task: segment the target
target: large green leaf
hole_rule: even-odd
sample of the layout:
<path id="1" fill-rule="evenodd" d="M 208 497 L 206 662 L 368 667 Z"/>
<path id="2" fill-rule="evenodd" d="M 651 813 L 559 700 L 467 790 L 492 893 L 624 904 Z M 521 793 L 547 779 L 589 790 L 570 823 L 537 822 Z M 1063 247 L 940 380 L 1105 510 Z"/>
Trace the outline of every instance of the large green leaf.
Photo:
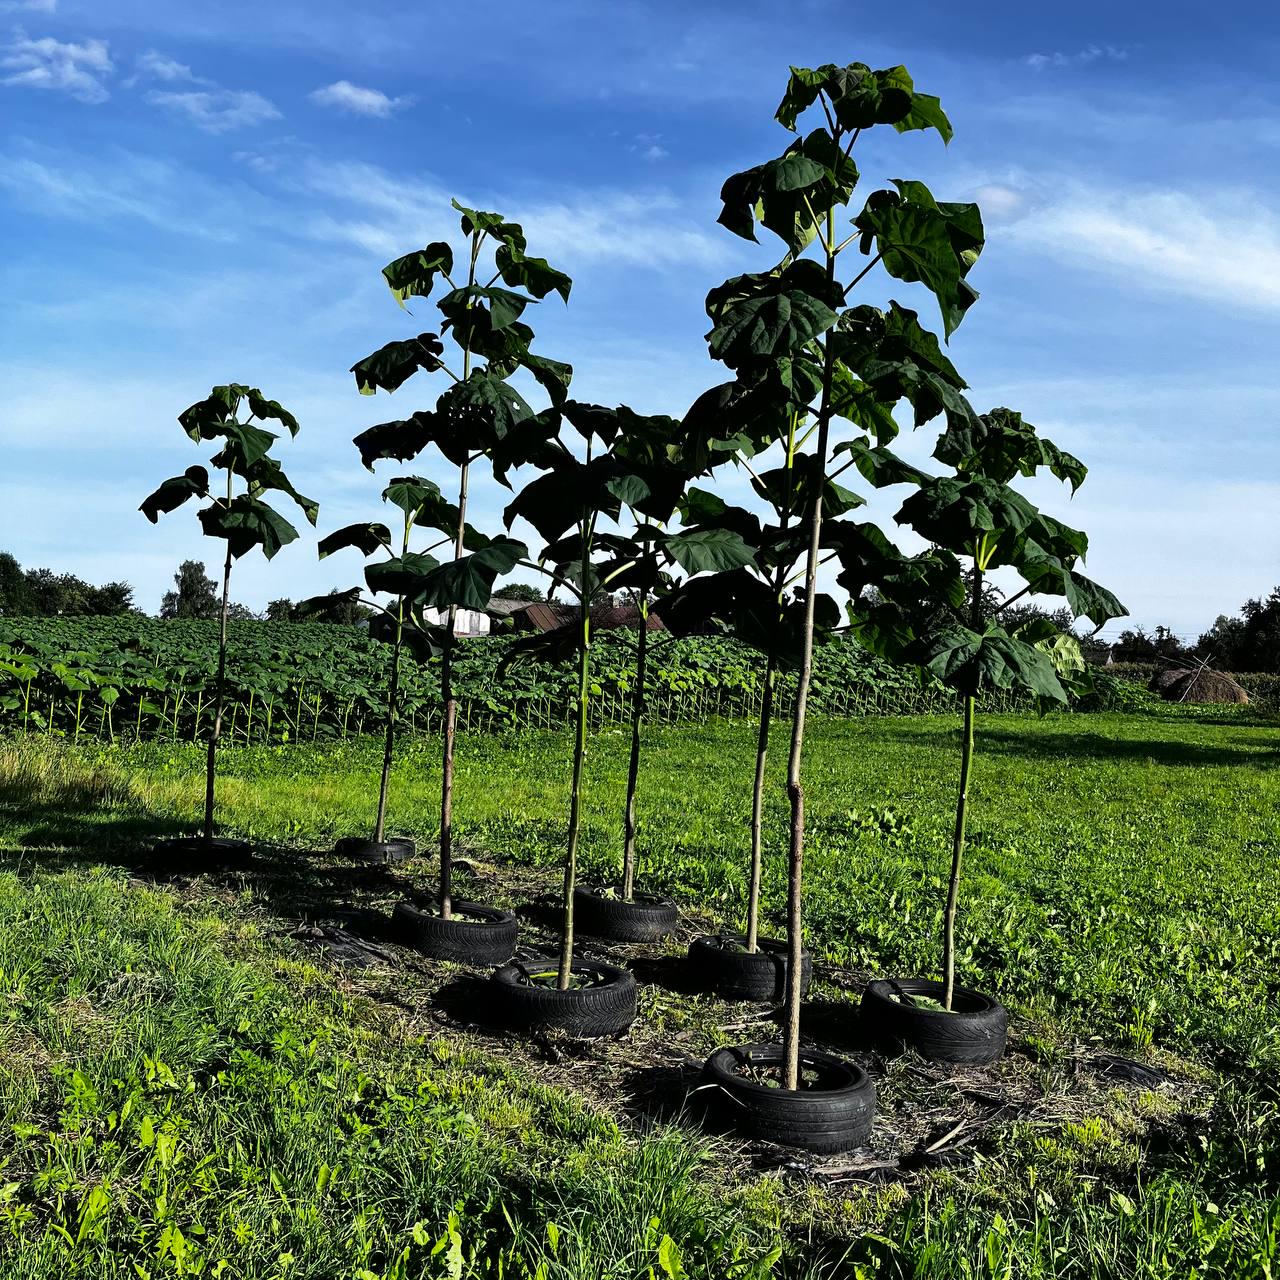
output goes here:
<path id="1" fill-rule="evenodd" d="M 822 267 L 811 259 L 800 259 L 781 272 L 739 276 L 712 290 L 707 296 L 707 310 L 714 324 L 706 336 L 712 356 L 733 368 L 801 353 L 810 341 L 836 323 L 841 297 L 832 287 Z"/>
<path id="2" fill-rule="evenodd" d="M 543 299 L 550 291 L 556 291 L 567 303 L 572 286 L 570 277 L 552 267 L 545 259 L 526 256 L 522 249 L 505 242 L 495 251 L 495 264 L 504 282 L 510 286 L 524 288 L 537 299 Z"/>
<path id="3" fill-rule="evenodd" d="M 1018 689 L 1062 703 L 1067 702 L 1067 696 L 1049 655 L 1040 648 L 1012 636 L 995 624 L 980 633 L 959 625 L 943 626 L 920 642 L 918 664 L 949 686 L 963 693 L 976 696 L 986 689 Z"/>
<path id="4" fill-rule="evenodd" d="M 421 411 L 408 419 L 378 424 L 358 434 L 354 440 L 366 468 L 372 471 L 374 462 L 388 458 L 405 461 L 415 458 L 433 439 L 437 427 L 436 414 Z"/>
<path id="5" fill-rule="evenodd" d="M 899 523 L 908 525 L 927 541 L 958 554 L 970 555 L 978 542 L 984 538 L 1000 550 L 990 562 L 990 568 L 1009 561 L 1021 545 L 1021 537 L 1040 519 L 1039 514 L 1027 500 L 1008 487 L 979 476 L 944 476 L 932 478 L 906 499 L 895 518 Z"/>
<path id="6" fill-rule="evenodd" d="M 470 285 L 457 288 L 445 295 L 438 303 L 439 309 L 456 328 L 467 326 L 469 313 L 478 312 L 488 320 L 486 327 L 498 332 L 518 320 L 531 300 L 522 294 L 491 286 Z"/>
<path id="7" fill-rule="evenodd" d="M 897 279 L 923 283 L 937 298 L 947 337 L 955 330 L 978 295 L 965 278 L 981 250 L 985 238 L 977 205 L 939 204 L 922 184 L 896 180 L 899 191 L 874 191 L 854 223 L 862 233 L 861 248 L 869 254 L 873 240 L 886 270 Z"/>
<path id="8" fill-rule="evenodd" d="M 253 468 L 265 458 L 277 436 L 260 428 L 233 419 L 214 427 L 208 427 L 209 437 L 222 436 L 226 443 L 211 461 L 217 468 L 229 469 L 247 480 Z"/>
<path id="9" fill-rule="evenodd" d="M 264 501 L 243 493 L 234 498 L 230 504 L 220 501 L 200 511 L 199 518 L 206 535 L 227 540 L 233 557 L 239 558 L 255 547 L 261 547 L 265 557 L 270 560 L 285 545 L 297 539 L 297 530 Z"/>
<path id="10" fill-rule="evenodd" d="M 876 71 L 861 63 L 852 63 L 842 67 L 830 63 L 814 69 L 792 67 L 789 81 L 775 118 L 788 129 L 794 129 L 798 117 L 824 93 L 829 100 L 838 123 L 846 130 L 863 129 L 879 124 L 896 124 L 908 118 L 912 109 L 914 93 L 911 78 L 902 66 Z"/>
<path id="11" fill-rule="evenodd" d="M 1004 408 L 996 408 L 978 417 L 949 415 L 947 429 L 940 438 L 932 456 L 959 471 L 975 472 L 1006 483 L 1017 475 L 1033 476 L 1039 467 L 1046 467 L 1059 479 L 1069 482 L 1074 493 L 1087 475 L 1087 469 L 1080 461 L 1037 434 L 1036 429 L 1017 412 Z"/>
<path id="12" fill-rule="evenodd" d="M 838 443 L 833 450 L 833 456 L 847 452 L 860 474 L 878 489 L 904 483 L 920 486 L 931 478 L 927 473 L 902 459 L 885 446 L 879 445 L 872 446 L 865 436 Z"/>
<path id="13" fill-rule="evenodd" d="M 504 229 L 509 234 L 519 232 L 518 225 L 506 223 L 501 214 L 472 209 L 462 205 L 456 198 L 451 200 L 452 207 L 462 215 L 460 223 L 463 233 L 469 236 L 478 231 L 485 232 L 497 232 Z M 518 242 L 523 246 L 523 236 Z"/>
<path id="14" fill-rule="evenodd" d="M 248 483 L 249 495 L 256 498 L 264 491 L 272 490 L 285 493 L 298 505 L 311 525 L 316 526 L 320 505 L 314 500 L 306 497 L 297 491 L 289 480 L 278 461 L 264 455 L 252 465 L 241 472 Z"/>
<path id="15" fill-rule="evenodd" d="M 386 525 L 379 523 L 357 523 L 339 529 L 321 539 L 318 544 L 319 558 L 323 559 L 339 550 L 355 547 L 367 558 L 380 549 L 389 548 L 391 544 L 391 534 Z"/>
<path id="16" fill-rule="evenodd" d="M 395 390 L 420 369 L 429 372 L 440 370 L 443 345 L 436 334 L 423 333 L 414 338 L 390 342 L 351 367 L 361 394 L 372 395 L 379 389 L 390 392 Z"/>
<path id="17" fill-rule="evenodd" d="M 678 532 L 666 538 L 663 544 L 664 549 L 677 564 L 688 574 L 719 572 L 754 565 L 754 552 L 739 534 L 727 529 L 712 529 Z"/>
<path id="18" fill-rule="evenodd" d="M 432 481 L 416 476 L 394 478 L 382 492 L 383 500 L 392 503 L 407 515 L 415 519 L 422 510 L 448 505 L 439 487 Z"/>
<path id="19" fill-rule="evenodd" d="M 453 253 L 449 245 L 442 242 L 432 242 L 423 249 L 397 259 L 383 268 L 383 275 L 401 307 L 408 297 L 429 297 L 437 274 L 449 275 L 453 267 Z"/>
<path id="20" fill-rule="evenodd" d="M 893 302 L 886 313 L 868 305 L 855 308 L 841 316 L 840 328 L 830 337 L 837 360 L 855 373 L 881 403 L 891 405 L 903 397 L 913 406 L 916 427 L 945 411 L 962 420 L 978 417 L 962 393 L 967 384 L 942 352 L 934 335 L 920 326 L 916 313 Z M 861 422 L 869 430 L 875 430 L 871 423 Z M 876 432 L 882 441 L 892 437 Z"/>
<path id="21" fill-rule="evenodd" d="M 913 92 L 911 108 L 906 117 L 893 123 L 896 130 L 901 133 L 912 131 L 932 129 L 936 130 L 946 144 L 950 142 L 954 133 L 952 125 L 942 108 L 940 100 L 935 96 Z"/>
<path id="22" fill-rule="evenodd" d="M 570 364 L 530 353 L 526 350 L 519 360 L 520 366 L 526 369 L 541 385 L 554 405 L 563 405 L 572 379 L 573 370 Z"/>
<path id="23" fill-rule="evenodd" d="M 475 552 L 441 564 L 425 574 L 413 591 L 415 603 L 421 607 L 446 608 L 453 606 L 469 609 L 482 610 L 487 607 L 497 578 L 511 572 L 514 567 L 528 556 L 528 550 L 523 543 L 511 538 L 497 537 Z"/>
<path id="24" fill-rule="evenodd" d="M 515 425 L 532 415 L 533 411 L 517 390 L 500 377 L 483 369 L 474 371 L 467 379 L 450 387 L 437 401 L 437 414 L 450 419 L 453 433 L 470 441 L 474 450 L 486 450 L 505 437 Z"/>
<path id="25" fill-rule="evenodd" d="M 756 220 L 782 238 L 793 257 L 802 252 L 821 231 L 820 221 L 830 207 L 847 203 L 858 180 L 858 169 L 846 150 L 842 149 L 824 128 L 794 142 L 781 157 L 728 178 L 721 189 L 722 210 L 717 221 L 745 239 L 754 240 Z"/>
<path id="26" fill-rule="evenodd" d="M 400 596 L 412 596 L 417 592 L 427 575 L 438 567 L 439 563 L 434 557 L 424 553 L 410 552 L 404 555 L 366 565 L 365 578 L 370 590 L 376 593 Z"/>
<path id="27" fill-rule="evenodd" d="M 1114 618 L 1128 616 L 1128 611 L 1113 593 L 1054 557 L 1020 559 L 1017 565 L 1018 571 L 1028 583 L 1032 593 L 1065 597 L 1074 617 L 1088 617 L 1097 627 Z"/>
<path id="28" fill-rule="evenodd" d="M 208 471 L 203 466 L 191 466 L 181 475 L 166 480 L 151 494 L 145 499 L 139 508 L 151 523 L 156 523 L 160 514 L 172 511 L 193 497 L 204 497 L 208 495 L 209 477 Z"/>

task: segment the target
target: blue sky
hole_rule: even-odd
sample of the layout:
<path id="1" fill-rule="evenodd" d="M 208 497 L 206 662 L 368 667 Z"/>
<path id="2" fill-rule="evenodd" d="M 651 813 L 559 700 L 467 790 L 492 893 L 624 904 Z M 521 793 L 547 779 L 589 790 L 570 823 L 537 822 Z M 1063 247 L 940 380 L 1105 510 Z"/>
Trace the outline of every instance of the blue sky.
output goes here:
<path id="1" fill-rule="evenodd" d="M 941 198 L 979 200 L 989 244 L 972 278 L 983 296 L 950 344 L 979 408 L 1008 403 L 1092 467 L 1074 501 L 1046 487 L 1034 496 L 1091 534 L 1090 573 L 1120 593 L 1137 621 L 1190 634 L 1280 582 L 1280 448 L 1275 427 L 1280 329 L 1280 21 L 1269 5 L 1218 4 L 1212 26 L 1198 7 L 1165 3 L 1075 4 L 632 3 L 430 4 L 223 0 L 203 7 L 150 0 L 0 0 L 0 441 L 0 543 L 25 563 L 134 582 L 140 604 L 153 611 L 181 557 L 217 558 L 186 510 L 150 526 L 135 508 L 157 481 L 200 459 L 173 419 L 217 381 L 250 381 L 296 411 L 304 431 L 279 451 L 299 487 L 322 501 L 321 530 L 377 513 L 379 484 L 361 468 L 349 438 L 359 428 L 428 406 L 436 393 L 427 380 L 375 401 L 359 396 L 346 370 L 357 357 L 418 327 L 398 310 L 378 274 L 386 260 L 455 230 L 449 195 L 523 222 L 532 248 L 575 277 L 570 306 L 551 298 L 534 315 L 540 352 L 574 363 L 577 396 L 675 415 L 724 373 L 705 356 L 703 294 L 727 275 L 762 265 L 763 254 L 714 225 L 722 178 L 781 151 L 787 137 L 771 118 L 791 62 L 906 63 L 920 88 L 941 96 L 957 130 L 949 149 L 932 135 L 871 139 L 860 160 L 867 189 L 893 176 L 923 177 Z M 353 581 L 355 563 L 317 560 L 310 536 L 270 563 L 242 560 L 233 594 L 253 606 Z M 475 512 L 494 519 L 503 495 L 481 490 Z M 882 278 L 865 300 L 910 296 Z M 933 435 L 909 443 L 913 456 L 927 456 Z"/>

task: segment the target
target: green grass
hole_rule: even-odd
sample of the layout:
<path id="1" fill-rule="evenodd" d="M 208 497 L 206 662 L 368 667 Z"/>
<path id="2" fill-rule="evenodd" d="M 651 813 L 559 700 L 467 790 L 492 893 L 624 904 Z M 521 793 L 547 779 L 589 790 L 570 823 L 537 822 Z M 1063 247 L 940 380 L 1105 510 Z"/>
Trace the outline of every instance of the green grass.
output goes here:
<path id="1" fill-rule="evenodd" d="M 0 977 L 0 1275 L 447 1276 L 687 1276 L 1052 1277 L 1269 1276 L 1280 1257 L 1280 1125 L 1274 1081 L 1280 1066 L 1280 729 L 1249 716 L 1176 712 L 1139 716 L 988 717 L 980 726 L 959 955 L 960 980 L 999 994 L 1014 1013 L 1014 1054 L 975 1080 L 900 1061 L 882 1071 L 875 1153 L 883 1172 L 787 1165 L 699 1135 L 651 1098 L 646 1081 L 720 1043 L 777 1034 L 750 1011 L 646 983 L 632 1039 L 581 1054 L 466 1029 L 440 995 L 459 975 L 402 958 L 366 976 L 336 971 L 289 934 L 300 920 L 333 919 L 343 902 L 385 910 L 406 879 L 346 878 L 306 855 L 370 825 L 376 788 L 377 743 L 228 751 L 219 793 L 225 830 L 278 848 L 259 874 L 157 884 L 129 878 L 148 839 L 193 826 L 203 793 L 198 747 L 60 748 L 39 742 L 0 751 Z M 807 931 L 822 964 L 807 1023 L 814 1038 L 857 1055 L 852 1003 L 865 976 L 935 972 L 959 728 L 951 718 L 814 722 L 805 766 L 809 816 Z M 640 796 L 642 880 L 677 895 L 695 924 L 740 923 L 752 733 L 747 723 L 713 723 L 651 731 Z M 512 905 L 553 884 L 565 823 L 569 749 L 560 733 L 462 740 L 455 809 L 475 891 Z M 606 729 L 592 741 L 583 858 L 589 875 L 617 873 L 627 738 Z M 393 779 L 393 829 L 431 842 L 439 752 L 429 740 L 406 749 Z M 776 928 L 783 901 L 786 810 L 778 760 L 770 786 L 765 907 Z M 1161 1066 L 1172 1082 L 1152 1089 L 1104 1079 L 1090 1066 L 1102 1048 Z M 976 1138 L 953 1167 L 901 1167 L 961 1119 Z M 429 858 L 408 866 L 409 887 L 429 888 Z M 645 953 L 651 977 L 675 973 L 672 960 Z"/>

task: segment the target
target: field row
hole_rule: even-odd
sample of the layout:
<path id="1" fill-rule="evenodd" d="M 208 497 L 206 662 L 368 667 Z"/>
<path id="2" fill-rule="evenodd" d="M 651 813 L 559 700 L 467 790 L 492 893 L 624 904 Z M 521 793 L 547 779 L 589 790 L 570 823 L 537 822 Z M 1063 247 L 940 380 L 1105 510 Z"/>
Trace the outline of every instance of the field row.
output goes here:
<path id="1" fill-rule="evenodd" d="M 212 719 L 217 623 L 130 618 L 18 619 L 0 620 L 0 726 L 80 738 L 196 740 L 207 733 Z M 245 622 L 231 624 L 225 737 L 232 743 L 270 743 L 345 738 L 380 728 L 386 702 L 389 649 L 358 626 Z M 646 681 L 647 715 L 655 721 L 675 722 L 758 713 L 763 687 L 763 662 L 752 649 L 728 638 L 659 638 L 651 648 Z M 510 638 L 468 639 L 455 657 L 454 682 L 463 730 L 495 731 L 523 727 L 553 727 L 566 721 L 575 704 L 573 664 L 530 661 L 502 669 Z M 922 686 L 916 673 L 875 657 L 852 642 L 835 642 L 818 651 L 811 702 L 814 711 L 831 714 L 896 714 L 948 710 L 956 705 L 956 695 L 938 684 Z M 635 680 L 634 633 L 602 633 L 593 645 L 592 713 L 598 723 L 626 720 Z M 401 715 L 410 731 L 435 729 L 441 720 L 439 666 L 404 656 L 399 679 Z M 776 708 L 785 716 L 793 695 L 794 674 L 782 673 Z M 988 698 L 993 711 L 1019 706 L 1017 697 Z"/>

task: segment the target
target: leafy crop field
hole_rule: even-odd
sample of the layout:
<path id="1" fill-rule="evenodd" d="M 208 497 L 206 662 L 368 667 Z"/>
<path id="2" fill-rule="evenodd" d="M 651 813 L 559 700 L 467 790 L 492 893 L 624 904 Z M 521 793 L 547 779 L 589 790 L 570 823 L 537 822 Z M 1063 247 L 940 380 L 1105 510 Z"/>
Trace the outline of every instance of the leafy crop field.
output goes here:
<path id="1" fill-rule="evenodd" d="M 996 1067 L 966 1071 L 875 1058 L 859 1042 L 854 1008 L 867 976 L 934 969 L 953 789 L 956 717 L 814 721 L 805 764 L 810 813 L 808 932 L 819 962 L 805 1036 L 865 1063 L 876 1076 L 881 1106 L 870 1155 L 822 1160 L 731 1142 L 696 1127 L 696 1066 L 715 1045 L 778 1034 L 759 1009 L 692 994 L 681 986 L 679 952 L 693 934 L 736 918 L 743 890 L 751 724 L 725 720 L 653 729 L 640 788 L 641 879 L 678 897 L 684 922 L 669 947 L 592 948 L 629 963 L 642 981 L 641 1020 L 625 1040 L 576 1047 L 509 1036 L 476 1026 L 476 978 L 405 952 L 375 926 L 395 899 L 430 888 L 428 859 L 384 871 L 351 871 L 324 853 L 335 837 L 368 827 L 380 749 L 369 739 L 224 751 L 219 810 L 228 831 L 254 837 L 265 851 L 250 872 L 156 879 L 143 851 L 150 839 L 192 826 L 203 800 L 199 747 L 161 742 L 124 746 L 14 738 L 0 748 L 0 1109 L 0 1268 L 5 1276 L 464 1277 L 1101 1277 L 1272 1276 L 1280 1247 L 1280 1005 L 1280 849 L 1277 729 L 1249 714 L 1173 713 L 985 717 L 982 725 L 959 977 L 999 994 L 1013 1013 L 1012 1053 Z M 520 907 L 533 943 L 553 938 L 538 900 L 555 882 L 568 780 L 566 734 L 468 735 L 458 746 L 456 813 L 468 887 L 486 900 Z M 615 874 L 620 851 L 627 735 L 606 728 L 592 738 L 582 855 L 589 875 Z M 438 743 L 409 740 L 393 774 L 392 829 L 431 842 L 438 791 Z M 776 932 L 784 896 L 785 806 L 777 777 L 771 780 L 764 909 Z"/>
<path id="2" fill-rule="evenodd" d="M 217 622 L 160 620 L 131 616 L 116 618 L 0 618 L 0 726 L 80 738 L 194 740 L 210 731 L 217 656 Z M 377 727 L 385 713 L 389 649 L 358 627 L 315 624 L 231 622 L 225 729 L 229 742 L 275 744 L 346 738 Z M 453 675 L 462 728 L 488 731 L 559 724 L 567 718 L 576 693 L 572 664 L 528 661 L 497 672 L 511 639 L 496 637 L 469 640 L 458 649 Z M 764 665 L 755 650 L 728 638 L 666 638 L 652 648 L 646 683 L 653 718 L 674 721 L 757 711 L 762 691 Z M 814 688 L 815 708 L 837 714 L 897 714 L 950 708 L 955 696 L 939 684 L 923 688 L 913 672 L 893 665 L 850 643 L 835 643 L 820 650 Z M 634 634 L 606 633 L 596 639 L 592 715 L 598 720 L 625 719 L 636 667 Z M 440 714 L 439 666 L 405 657 L 400 673 L 402 714 L 411 730 L 437 727 Z M 783 675 L 778 706 L 785 715 L 794 682 Z M 985 701 L 994 708 L 1016 705 L 1015 696 L 995 694 Z"/>

